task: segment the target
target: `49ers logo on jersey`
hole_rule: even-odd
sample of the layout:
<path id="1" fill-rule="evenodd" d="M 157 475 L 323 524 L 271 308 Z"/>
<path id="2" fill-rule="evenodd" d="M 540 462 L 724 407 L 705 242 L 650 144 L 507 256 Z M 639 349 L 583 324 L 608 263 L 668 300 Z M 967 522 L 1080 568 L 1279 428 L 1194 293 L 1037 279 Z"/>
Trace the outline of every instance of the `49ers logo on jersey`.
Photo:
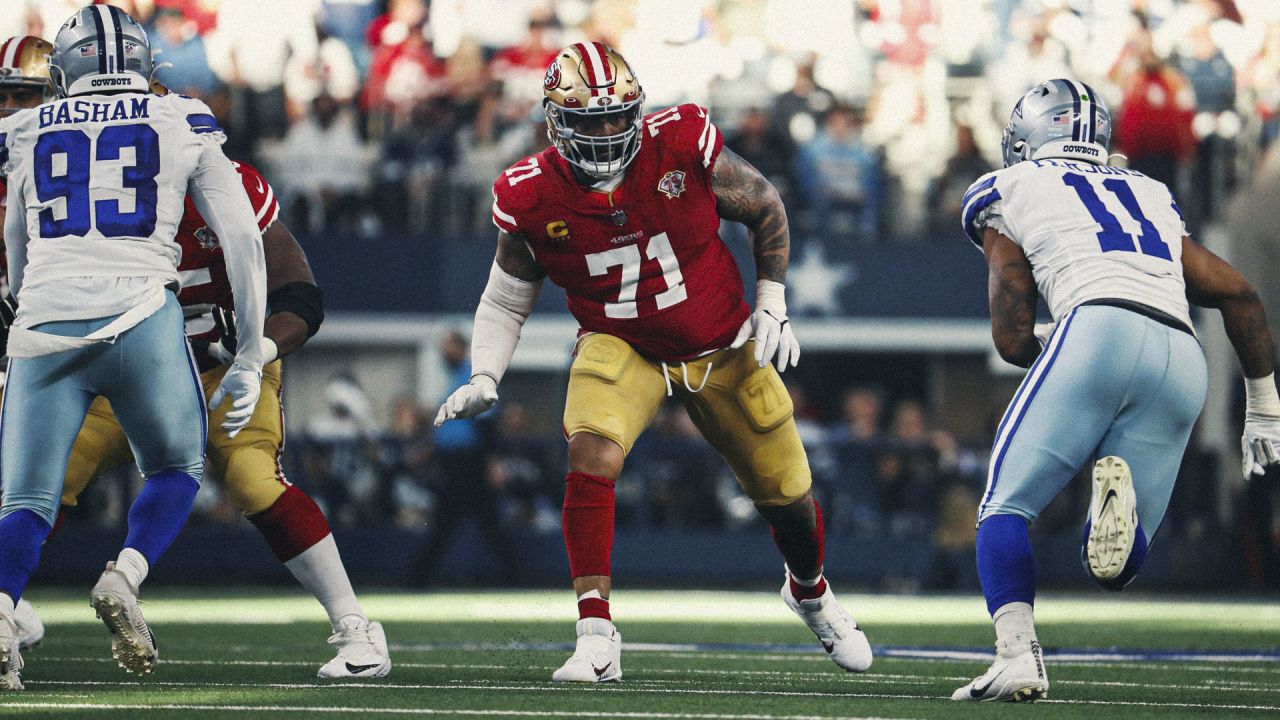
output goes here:
<path id="1" fill-rule="evenodd" d="M 217 248 L 219 244 L 217 235 L 207 225 L 194 230 L 194 234 L 203 249 L 210 250 Z"/>
<path id="2" fill-rule="evenodd" d="M 679 197 L 685 190 L 685 171 L 676 170 L 667 172 L 660 180 L 658 184 L 658 190 L 665 194 L 669 199 Z"/>

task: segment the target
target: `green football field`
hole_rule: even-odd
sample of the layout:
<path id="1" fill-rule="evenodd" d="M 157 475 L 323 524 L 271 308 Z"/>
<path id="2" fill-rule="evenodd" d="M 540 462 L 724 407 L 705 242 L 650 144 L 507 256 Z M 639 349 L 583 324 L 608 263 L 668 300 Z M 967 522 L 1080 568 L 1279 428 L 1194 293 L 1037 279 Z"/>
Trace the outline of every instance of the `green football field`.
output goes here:
<path id="1" fill-rule="evenodd" d="M 623 718 L 735 720 L 821 718 L 1112 717 L 1133 718 L 1219 717 L 1280 718 L 1280 603 L 1173 599 L 1111 595 L 1043 596 L 1038 603 L 1039 636 L 1046 648 L 1051 687 L 1049 698 L 1032 706 L 951 704 L 947 699 L 952 690 L 986 669 L 992 634 L 979 597 L 845 596 L 843 600 L 867 631 L 879 655 L 870 673 L 855 675 L 840 671 L 772 592 L 616 592 L 612 609 L 624 638 L 623 682 L 598 686 L 565 686 L 549 682 L 550 673 L 568 654 L 573 638 L 573 604 L 570 592 L 365 594 L 366 610 L 385 625 L 395 663 L 391 675 L 378 681 L 318 681 L 314 672 L 327 658 L 327 625 L 313 600 L 299 594 L 255 591 L 179 592 L 152 589 L 143 606 L 160 642 L 161 662 L 156 674 L 142 679 L 127 675 L 110 661 L 108 636 L 80 593 L 34 589 L 28 595 L 47 621 L 46 641 L 27 655 L 26 692 L 0 695 L 0 715 L 36 718 L 356 718 L 360 717 Z"/>

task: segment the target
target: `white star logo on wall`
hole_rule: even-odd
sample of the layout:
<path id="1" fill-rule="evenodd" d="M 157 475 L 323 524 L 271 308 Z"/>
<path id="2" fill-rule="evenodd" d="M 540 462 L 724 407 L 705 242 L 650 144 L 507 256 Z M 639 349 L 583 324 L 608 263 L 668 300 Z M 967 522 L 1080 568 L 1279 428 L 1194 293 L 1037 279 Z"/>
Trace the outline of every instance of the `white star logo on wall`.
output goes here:
<path id="1" fill-rule="evenodd" d="M 789 296 L 789 311 L 800 315 L 806 311 L 821 315 L 837 315 L 841 309 L 837 295 L 840 288 L 854 281 L 858 272 L 849 263 L 829 263 L 821 246 L 806 248 L 800 261 L 791 265 L 787 274 Z"/>

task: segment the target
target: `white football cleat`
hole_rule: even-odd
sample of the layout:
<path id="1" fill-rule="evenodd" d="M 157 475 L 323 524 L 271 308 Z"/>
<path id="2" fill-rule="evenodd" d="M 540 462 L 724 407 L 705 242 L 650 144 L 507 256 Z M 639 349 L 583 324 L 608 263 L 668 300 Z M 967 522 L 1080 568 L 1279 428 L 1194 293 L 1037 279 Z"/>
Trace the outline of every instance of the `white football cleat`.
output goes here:
<path id="1" fill-rule="evenodd" d="M 337 656 L 319 669 L 318 677 L 327 679 L 342 678 L 378 678 L 387 676 L 392 668 L 384 629 L 379 622 L 370 622 L 364 618 L 353 615 L 341 618 L 337 631 L 329 637 L 328 643 L 337 649 Z"/>
<path id="2" fill-rule="evenodd" d="M 137 590 L 130 585 L 123 573 L 115 569 L 115 562 L 108 562 L 104 571 L 90 593 L 91 605 L 95 610 L 98 618 L 104 622 L 112 636 L 112 656 L 124 670 L 141 675 L 151 673 L 157 664 L 158 650 L 154 636 L 138 607 Z"/>
<path id="3" fill-rule="evenodd" d="M 23 597 L 16 603 L 13 620 L 16 626 L 18 642 L 21 650 L 25 651 L 35 647 L 42 641 L 45 634 L 45 628 L 31 603 Z"/>
<path id="4" fill-rule="evenodd" d="M 837 665 L 849 672 L 863 672 L 871 667 L 873 660 L 872 649 L 864 633 L 854 620 L 835 598 L 829 583 L 822 597 L 810 600 L 797 600 L 790 589 L 790 578 L 789 573 L 780 593 L 787 606 L 805 622 Z"/>
<path id="5" fill-rule="evenodd" d="M 1028 644 L 1020 644 L 1014 648 L 1002 643 L 997 643 L 997 658 L 987 672 L 967 685 L 956 690 L 950 698 L 954 701 L 983 702 L 999 701 L 1004 702 L 1032 701 L 1047 697 L 1049 686 L 1038 641 L 1033 640 Z"/>
<path id="6" fill-rule="evenodd" d="M 621 637 L 611 621 L 598 618 L 583 618 L 576 623 L 577 640 L 575 652 L 561 667 L 553 673 L 552 680 L 556 682 L 612 682 L 622 679 L 620 663 Z"/>
<path id="7" fill-rule="evenodd" d="M 1130 468 L 1124 460 L 1116 456 L 1108 456 L 1097 460 L 1093 470 L 1093 492 L 1090 510 L 1090 527 L 1085 550 L 1089 571 L 1099 580 L 1112 580 L 1121 574 L 1134 546 L 1137 524 L 1136 498 Z"/>
<path id="8" fill-rule="evenodd" d="M 5 614 L 0 614 L 0 691 L 8 690 L 15 691 L 24 689 L 20 674 L 24 664 L 21 656 L 18 639 L 18 632 L 12 616 Z"/>

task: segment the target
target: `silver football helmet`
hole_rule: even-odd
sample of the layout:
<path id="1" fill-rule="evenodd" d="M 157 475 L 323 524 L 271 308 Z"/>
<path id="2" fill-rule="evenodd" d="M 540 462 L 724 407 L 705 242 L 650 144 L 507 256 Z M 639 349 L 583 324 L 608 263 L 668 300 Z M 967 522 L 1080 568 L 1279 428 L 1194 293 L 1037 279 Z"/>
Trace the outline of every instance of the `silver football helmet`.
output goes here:
<path id="1" fill-rule="evenodd" d="M 1055 158 L 1068 159 L 1103 165 L 1107 164 L 1111 137 L 1111 116 L 1108 108 L 1089 85 L 1069 79 L 1053 79 L 1038 85 L 1023 96 L 1015 106 L 1003 134 L 1002 151 L 1005 168 L 1025 160 Z"/>
<path id="2" fill-rule="evenodd" d="M 76 12 L 58 31 L 50 57 L 51 76 L 56 89 L 61 97 L 119 91 L 148 92 L 154 65 L 148 37 L 143 27 L 121 9 L 108 5 L 91 5 Z"/>

